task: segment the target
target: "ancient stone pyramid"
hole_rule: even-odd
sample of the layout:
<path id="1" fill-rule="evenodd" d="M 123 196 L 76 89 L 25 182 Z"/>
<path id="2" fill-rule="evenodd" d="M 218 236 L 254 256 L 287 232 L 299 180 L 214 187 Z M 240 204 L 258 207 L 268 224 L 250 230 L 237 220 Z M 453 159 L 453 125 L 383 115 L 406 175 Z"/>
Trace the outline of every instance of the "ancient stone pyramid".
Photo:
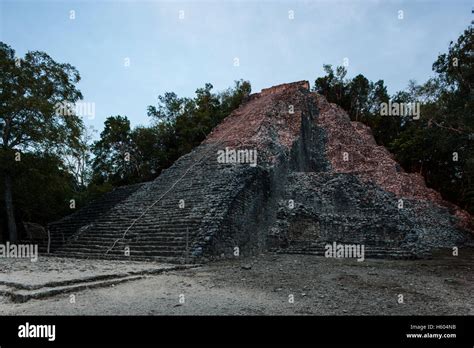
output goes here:
<path id="1" fill-rule="evenodd" d="M 459 246 L 473 238 L 469 227 L 471 216 L 457 207 L 442 200 L 438 193 L 426 187 L 421 175 L 405 173 L 386 149 L 376 144 L 369 128 L 361 123 L 351 121 L 346 113 L 336 105 L 328 103 L 323 96 L 310 92 L 308 82 L 303 81 L 272 87 L 250 96 L 248 101 L 230 115 L 192 152 L 184 156 L 152 182 L 119 188 L 73 214 L 51 225 L 51 251 L 56 255 L 95 258 L 152 259 L 163 261 L 189 262 L 224 256 L 247 255 L 269 249 L 297 253 L 321 253 L 326 242 L 365 244 L 366 257 L 401 257 L 422 256 L 434 248 Z M 256 151 L 256 162 L 250 163 L 252 151 Z"/>

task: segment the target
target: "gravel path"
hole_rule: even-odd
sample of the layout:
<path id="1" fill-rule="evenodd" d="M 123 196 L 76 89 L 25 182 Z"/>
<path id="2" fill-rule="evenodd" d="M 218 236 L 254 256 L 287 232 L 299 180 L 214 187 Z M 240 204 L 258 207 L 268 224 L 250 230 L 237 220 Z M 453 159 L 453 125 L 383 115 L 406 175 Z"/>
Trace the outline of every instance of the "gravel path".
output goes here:
<path id="1" fill-rule="evenodd" d="M 474 292 L 473 251 L 469 249 L 456 258 L 442 253 L 430 260 L 367 260 L 360 262 L 353 260 L 331 259 L 307 255 L 287 255 L 265 254 L 254 258 L 220 261 L 197 268 L 169 272 L 105 288 L 89 289 L 74 293 L 76 303 L 70 304 L 70 293 L 40 300 L 31 300 L 25 303 L 14 303 L 0 296 L 0 313 L 7 315 L 174 315 L 369 315 L 474 315 L 474 302 L 471 296 Z M 404 302 L 399 303 L 401 294 Z"/>

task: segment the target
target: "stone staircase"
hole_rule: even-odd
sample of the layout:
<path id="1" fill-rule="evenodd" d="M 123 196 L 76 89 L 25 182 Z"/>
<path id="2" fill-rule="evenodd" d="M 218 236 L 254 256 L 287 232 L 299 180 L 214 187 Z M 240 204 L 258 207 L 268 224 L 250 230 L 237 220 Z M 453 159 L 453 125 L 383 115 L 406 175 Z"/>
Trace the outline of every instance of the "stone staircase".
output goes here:
<path id="1" fill-rule="evenodd" d="M 116 205 L 128 197 L 142 186 L 142 184 L 137 184 L 133 185 L 119 187 L 105 194 L 97 200 L 93 201 L 83 208 L 76 212 L 67 216 L 60 220 L 49 225 L 50 237 L 51 238 L 50 245 L 51 251 L 62 245 L 73 236 L 79 236 L 81 228 L 84 228 L 98 220 L 101 216 L 111 210 Z"/>
<path id="2" fill-rule="evenodd" d="M 101 202 L 92 205 L 72 216 L 62 220 L 50 227 L 53 233 L 57 230 L 53 245 L 53 255 L 86 258 L 124 259 L 129 260 L 151 260 L 182 263 L 192 261 L 195 241 L 204 225 L 208 226 L 211 219 L 218 224 L 223 220 L 229 205 L 245 186 L 245 168 L 239 168 L 233 165 L 219 164 L 216 160 L 216 153 L 211 145 L 203 145 L 183 157 L 170 168 L 162 173 L 155 181 L 137 185 L 112 193 Z M 108 210 L 102 209 L 113 201 L 115 205 Z M 65 242 L 59 245 L 58 236 L 66 238 Z"/>
<path id="3" fill-rule="evenodd" d="M 365 137 L 368 130 L 358 123 L 352 124 L 347 114 L 310 91 L 306 81 L 271 87 L 249 97 L 249 101 L 233 112 L 193 151 L 179 159 L 154 181 L 117 189 L 77 212 L 51 225 L 51 248 L 53 255 L 83 258 L 101 258 L 131 260 L 153 260 L 177 263 L 188 263 L 232 254 L 237 246 L 243 257 L 272 247 L 284 252 L 324 255 L 324 243 L 364 244 L 366 257 L 412 258 L 426 256 L 426 250 L 463 244 L 467 240 L 466 233 L 456 225 L 457 220 L 449 210 L 434 199 L 433 193 L 407 173 L 398 173 L 396 164 L 385 150 L 377 147 L 372 137 Z M 228 147 L 258 150 L 258 165 L 253 167 L 247 164 L 222 164 L 217 161 L 217 151 Z M 339 160 L 344 151 L 350 151 L 355 162 L 350 165 Z M 403 198 L 403 210 L 397 207 L 399 198 Z M 288 209 L 288 200 L 294 201 L 294 208 Z M 384 158 L 382 165 L 377 162 L 378 158 Z M 382 171 L 389 166 L 391 171 Z"/>

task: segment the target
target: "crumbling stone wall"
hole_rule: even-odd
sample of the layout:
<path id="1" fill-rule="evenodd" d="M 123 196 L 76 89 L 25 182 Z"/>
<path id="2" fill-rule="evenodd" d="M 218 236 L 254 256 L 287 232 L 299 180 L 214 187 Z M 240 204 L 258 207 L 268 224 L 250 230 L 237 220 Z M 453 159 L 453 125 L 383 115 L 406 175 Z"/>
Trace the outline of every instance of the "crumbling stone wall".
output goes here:
<path id="1" fill-rule="evenodd" d="M 449 203 L 443 201 L 438 193 L 426 187 L 421 175 L 405 173 L 386 149 L 377 145 L 368 127 L 358 122 L 352 122 L 344 111 L 336 105 L 328 103 L 324 97 L 313 93 L 311 96 L 319 112 L 314 120 L 319 137 L 305 143 L 305 147 L 316 147 L 315 153 L 322 154 L 322 166 L 309 171 L 301 166 L 293 166 L 294 172 L 289 174 L 287 187 L 280 202 L 276 222 L 269 235 L 270 244 L 291 250 L 293 245 L 300 251 L 335 242 L 342 243 L 354 243 L 381 248 L 410 251 L 414 255 L 423 255 L 433 248 L 460 246 L 472 239 L 468 228 L 471 218 L 467 213 Z M 294 207 L 290 207 L 289 202 L 293 202 Z"/>
<path id="2" fill-rule="evenodd" d="M 398 208 L 398 199 L 394 194 L 383 190 L 375 184 L 363 182 L 355 174 L 336 173 L 294 173 L 289 176 L 287 189 L 278 211 L 278 228 L 281 240 L 287 238 L 287 247 L 293 241 L 325 244 L 334 242 L 391 248 L 395 247 L 409 250 L 415 253 L 421 253 L 433 248 L 460 246 L 468 240 L 468 235 L 454 226 L 452 216 L 449 211 L 430 202 L 419 202 L 415 200 L 406 200 L 403 209 Z M 294 208 L 290 208 L 288 204 L 289 199 L 295 201 Z"/>

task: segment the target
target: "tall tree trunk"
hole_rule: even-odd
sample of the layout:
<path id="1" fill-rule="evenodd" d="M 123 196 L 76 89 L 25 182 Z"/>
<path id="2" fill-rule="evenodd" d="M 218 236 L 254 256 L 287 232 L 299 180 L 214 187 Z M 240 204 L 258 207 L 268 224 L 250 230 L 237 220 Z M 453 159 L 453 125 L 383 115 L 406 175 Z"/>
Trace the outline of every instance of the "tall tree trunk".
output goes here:
<path id="1" fill-rule="evenodd" d="M 18 238 L 17 233 L 16 223 L 14 214 L 14 210 L 12 194 L 12 179 L 10 173 L 5 173 L 4 190 L 4 197 L 7 217 L 8 227 L 9 239 L 11 243 L 16 243 Z"/>

